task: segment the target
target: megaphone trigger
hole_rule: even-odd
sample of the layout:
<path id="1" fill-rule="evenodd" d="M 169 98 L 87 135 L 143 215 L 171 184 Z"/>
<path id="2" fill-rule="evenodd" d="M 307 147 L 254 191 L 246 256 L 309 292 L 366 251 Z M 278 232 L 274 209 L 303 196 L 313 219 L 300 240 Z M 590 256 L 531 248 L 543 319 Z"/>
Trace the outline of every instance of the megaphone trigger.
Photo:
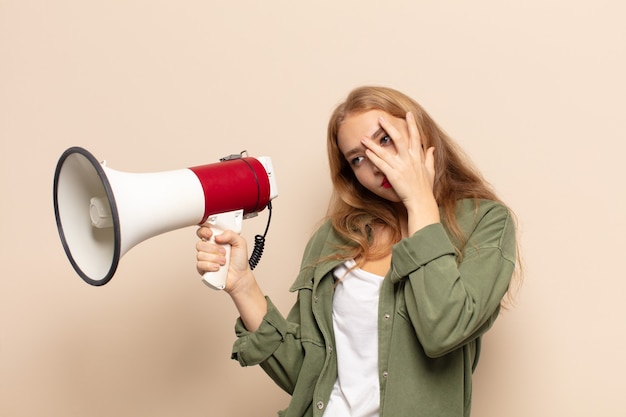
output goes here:
<path id="1" fill-rule="evenodd" d="M 243 209 L 233 211 L 210 216 L 205 223 L 212 229 L 213 234 L 209 241 L 215 243 L 214 237 L 222 233 L 227 230 L 231 230 L 237 233 L 241 233 L 243 217 Z M 205 284 L 216 290 L 222 290 L 225 288 L 230 258 L 231 246 L 227 244 L 222 245 L 226 251 L 226 263 L 217 271 L 204 273 L 202 279 Z"/>

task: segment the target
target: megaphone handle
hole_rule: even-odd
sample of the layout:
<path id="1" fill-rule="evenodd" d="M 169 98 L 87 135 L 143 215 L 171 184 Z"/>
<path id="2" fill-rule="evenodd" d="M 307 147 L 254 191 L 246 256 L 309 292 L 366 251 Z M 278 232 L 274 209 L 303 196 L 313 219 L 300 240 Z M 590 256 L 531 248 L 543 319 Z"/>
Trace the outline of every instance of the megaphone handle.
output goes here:
<path id="1" fill-rule="evenodd" d="M 231 247 L 228 243 L 224 245 L 222 245 L 226 251 L 226 262 L 218 271 L 212 272 L 205 272 L 202 278 L 203 282 L 210 287 L 216 290 L 222 290 L 225 288 L 227 275 L 230 261 L 230 255 Z M 212 243 L 215 243 L 213 236 L 209 241 Z"/>
<path id="2" fill-rule="evenodd" d="M 226 230 L 232 230 L 237 233 L 241 233 L 243 216 L 243 209 L 230 212 L 217 214 L 209 217 L 205 224 L 211 227 L 213 235 L 209 241 L 215 244 L 214 236 L 222 233 Z M 226 263 L 217 271 L 204 273 L 202 278 L 203 282 L 211 288 L 217 290 L 222 290 L 225 288 L 230 258 L 231 247 L 228 243 L 223 245 L 226 251 Z"/>

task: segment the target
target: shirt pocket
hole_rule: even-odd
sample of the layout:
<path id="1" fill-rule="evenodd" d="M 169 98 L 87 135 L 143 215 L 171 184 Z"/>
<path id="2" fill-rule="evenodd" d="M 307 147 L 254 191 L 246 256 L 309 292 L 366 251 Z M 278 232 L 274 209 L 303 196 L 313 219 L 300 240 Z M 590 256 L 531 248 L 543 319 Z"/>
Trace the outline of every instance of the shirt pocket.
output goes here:
<path id="1" fill-rule="evenodd" d="M 305 349 L 312 348 L 320 348 L 324 349 L 326 345 L 326 340 L 325 333 L 330 338 L 332 331 L 332 320 L 331 315 L 332 311 L 333 283 L 332 277 L 326 276 L 322 277 L 318 284 L 316 276 L 319 272 L 316 267 L 307 266 L 302 268 L 298 277 L 290 289 L 293 292 L 297 292 L 298 300 L 298 318 L 300 330 L 300 338 Z"/>
<path id="2" fill-rule="evenodd" d="M 324 346 L 324 337 L 318 325 L 313 312 L 314 304 L 312 284 L 309 286 L 303 286 L 298 289 L 298 295 L 300 311 L 300 337 L 305 349 L 308 342 L 317 346 Z"/>
<path id="3" fill-rule="evenodd" d="M 396 284 L 395 295 L 395 309 L 396 315 L 410 324 L 411 322 L 410 315 L 409 315 L 406 301 L 404 293 L 405 293 L 405 289 L 406 281 L 402 280 Z"/>

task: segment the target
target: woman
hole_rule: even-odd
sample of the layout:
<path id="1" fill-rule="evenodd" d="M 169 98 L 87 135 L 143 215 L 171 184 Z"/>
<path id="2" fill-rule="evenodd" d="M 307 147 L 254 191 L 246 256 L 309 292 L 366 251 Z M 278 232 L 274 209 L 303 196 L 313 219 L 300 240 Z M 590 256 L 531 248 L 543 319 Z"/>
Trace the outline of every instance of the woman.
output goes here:
<path id="1" fill-rule="evenodd" d="M 517 254 L 514 222 L 511 214 L 449 138 L 414 100 L 391 88 L 361 87 L 351 92 L 332 114 L 328 128 L 328 154 L 334 190 L 327 221 L 318 229 L 306 247 L 300 272 L 290 290 L 298 293 L 297 302 L 285 319 L 263 294 L 248 266 L 245 239 L 228 231 L 215 240 L 233 245 L 226 289 L 240 312 L 232 356 L 243 366 L 259 364 L 276 383 L 293 396 L 289 406 L 280 416 L 387 416 L 469 416 L 471 404 L 472 374 L 478 361 L 481 337 L 495 322 L 515 269 Z M 212 235 L 209 228 L 198 229 L 198 272 L 215 271 L 225 262 L 223 249 L 204 241 Z"/>

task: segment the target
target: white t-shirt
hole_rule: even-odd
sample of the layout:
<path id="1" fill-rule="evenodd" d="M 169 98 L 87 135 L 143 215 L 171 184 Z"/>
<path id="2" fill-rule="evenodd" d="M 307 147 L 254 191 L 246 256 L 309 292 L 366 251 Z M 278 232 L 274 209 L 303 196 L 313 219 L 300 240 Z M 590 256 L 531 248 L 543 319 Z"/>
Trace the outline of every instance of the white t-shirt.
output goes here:
<path id="1" fill-rule="evenodd" d="M 324 417 L 379 417 L 380 391 L 378 373 L 378 305 L 380 289 L 384 277 L 356 268 L 346 274 L 347 270 L 355 265 L 355 261 L 349 260 L 335 269 L 334 273 L 339 282 L 336 287 L 333 299 L 333 319 L 338 367 L 338 377 L 331 394 Z"/>

